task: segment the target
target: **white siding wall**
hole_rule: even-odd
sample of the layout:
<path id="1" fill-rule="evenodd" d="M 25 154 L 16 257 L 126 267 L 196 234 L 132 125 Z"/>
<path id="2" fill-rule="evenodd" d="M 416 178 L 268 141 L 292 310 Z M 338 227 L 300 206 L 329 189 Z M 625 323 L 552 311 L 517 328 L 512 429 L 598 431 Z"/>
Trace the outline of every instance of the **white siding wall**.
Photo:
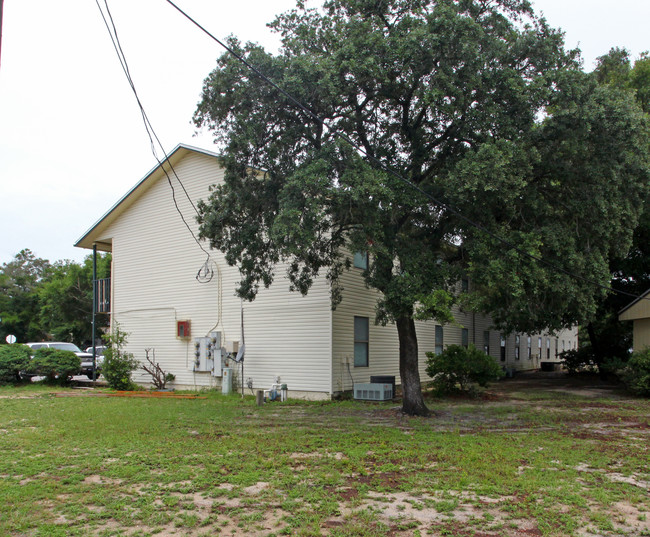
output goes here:
<path id="1" fill-rule="evenodd" d="M 221 380 L 206 373 L 193 372 L 193 341 L 176 339 L 176 320 L 190 320 L 192 337 L 207 335 L 217 324 L 216 331 L 222 332 L 222 342 L 241 341 L 240 324 L 240 301 L 233 293 L 240 276 L 236 268 L 227 266 L 221 252 L 210 253 L 222 276 L 204 285 L 194 279 L 206 257 L 187 230 L 174 206 L 170 186 L 163 176 L 109 227 L 101 238 L 113 241 L 113 318 L 129 336 L 128 350 L 143 362 L 146 348 L 155 348 L 156 358 L 163 367 L 176 375 L 175 385 L 204 387 L 218 385 Z M 329 290 L 324 280 L 317 282 L 307 297 L 289 293 L 281 270 L 270 289 L 261 291 L 254 303 L 244 303 L 246 355 L 244 376 L 253 378 L 255 388 L 268 388 L 278 374 L 294 396 L 303 392 L 331 393 L 330 307 Z M 191 152 L 174 167 L 194 202 L 208 196 L 208 186 L 222 180 L 222 172 L 215 159 L 204 154 Z M 176 199 L 187 222 L 198 237 L 195 213 L 179 185 L 175 183 Z M 137 374 L 136 381 L 148 382 L 148 374 Z"/>
<path id="2" fill-rule="evenodd" d="M 112 243 L 113 260 L 112 285 L 112 317 L 129 336 L 128 350 L 143 362 L 146 348 L 153 348 L 162 368 L 176 374 L 175 385 L 181 387 L 218 387 L 221 379 L 193 370 L 193 340 L 176 339 L 176 320 L 190 320 L 192 337 L 204 336 L 213 330 L 219 331 L 230 350 L 234 341 L 241 341 L 240 318 L 240 301 L 233 293 L 240 276 L 236 268 L 228 267 L 219 251 L 210 254 L 221 274 L 208 284 L 198 283 L 194 277 L 206 258 L 183 223 L 175 208 L 167 179 L 163 175 L 142 194 L 96 239 Z M 288 284 L 280 267 L 274 285 L 262 291 L 253 303 L 244 303 L 246 354 L 244 378 L 253 378 L 254 388 L 269 388 L 277 375 L 288 385 L 290 395 L 316 398 L 351 389 L 353 382 L 368 382 L 371 375 L 394 375 L 399 384 L 399 350 L 395 325 L 383 327 L 374 325 L 375 306 L 378 293 L 365 287 L 360 270 L 354 268 L 342 276 L 343 302 L 331 312 L 329 288 L 324 279 L 317 280 L 306 298 L 288 291 Z M 514 334 L 507 339 L 506 362 L 500 362 L 500 333 L 490 329 L 491 319 L 461 311 L 455 308 L 456 321 L 469 330 L 469 341 L 483 349 L 483 330 L 490 330 L 490 354 L 505 367 L 521 370 L 539 368 L 539 359 L 527 360 L 526 334 L 521 334 L 521 357 L 515 361 Z M 215 158 L 201 153 L 190 152 L 174 167 L 193 201 L 207 198 L 210 185 L 222 181 L 222 171 Z M 369 367 L 354 367 L 354 316 L 369 317 Z M 429 379 L 425 372 L 426 353 L 435 349 L 435 322 L 416 322 L 419 347 L 420 374 L 424 383 Z M 174 181 L 176 200 L 189 226 L 198 234 L 194 210 L 179 185 Z M 558 343 L 558 352 L 575 346 L 577 329 L 552 336 L 551 359 L 555 359 L 555 339 Z M 461 327 L 448 325 L 444 329 L 444 346 L 461 343 Z M 146 384 L 150 378 L 141 372 L 134 377 Z M 537 335 L 532 335 L 533 354 L 537 354 Z M 543 335 L 543 349 L 545 353 L 547 336 Z"/>
<path id="3" fill-rule="evenodd" d="M 361 269 L 354 268 L 344 274 L 341 281 L 343 288 L 343 300 L 333 313 L 332 358 L 334 392 L 351 390 L 353 382 L 369 382 L 371 375 L 395 375 L 396 383 L 400 385 L 399 368 L 399 342 L 395 325 L 379 326 L 374 325 L 375 305 L 379 292 L 365 288 Z M 527 358 L 527 334 L 520 334 L 521 347 L 519 360 L 515 360 L 515 333 L 506 338 L 506 362 L 500 360 L 500 345 L 501 333 L 491 327 L 492 323 L 490 317 L 463 311 L 455 305 L 453 312 L 457 325 L 443 325 L 443 346 L 462 343 L 462 328 L 468 329 L 469 342 L 482 350 L 484 345 L 484 331 L 489 331 L 489 353 L 502 367 L 520 371 L 538 369 L 541 361 L 546 361 L 546 340 L 551 338 L 550 361 L 560 362 L 555 353 L 555 339 L 559 341 L 558 352 L 562 352 L 562 340 L 567 350 L 577 345 L 577 328 L 563 331 L 551 337 L 545 334 L 531 334 L 532 358 Z M 354 367 L 354 316 L 370 317 L 369 350 L 369 367 Z M 416 322 L 418 340 L 420 377 L 423 383 L 430 380 L 425 371 L 426 363 L 426 352 L 433 352 L 435 348 L 435 321 Z M 542 337 L 542 358 L 538 356 L 538 339 Z"/>
<path id="4" fill-rule="evenodd" d="M 399 344 L 396 326 L 392 323 L 386 326 L 374 325 L 375 306 L 379 293 L 364 286 L 361 269 L 353 268 L 348 272 L 343 274 L 341 280 L 343 300 L 332 314 L 332 362 L 334 392 L 352 390 L 352 383 L 369 382 L 372 375 L 388 375 L 396 377 L 396 383 L 400 384 L 399 367 Z M 368 367 L 354 367 L 354 316 L 369 317 L 369 360 Z M 416 321 L 416 328 L 418 337 L 420 374 L 423 381 L 428 380 L 424 371 L 426 357 L 425 352 L 433 350 L 435 337 L 434 323 Z"/>

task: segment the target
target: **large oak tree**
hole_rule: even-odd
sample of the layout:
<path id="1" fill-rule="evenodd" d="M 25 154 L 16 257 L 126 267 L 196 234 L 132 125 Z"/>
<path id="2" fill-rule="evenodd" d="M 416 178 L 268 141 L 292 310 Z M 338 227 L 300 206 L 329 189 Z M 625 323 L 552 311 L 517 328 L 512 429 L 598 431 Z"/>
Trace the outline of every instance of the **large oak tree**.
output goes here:
<path id="1" fill-rule="evenodd" d="M 444 293 L 463 272 L 473 275 L 474 307 L 494 314 L 496 324 L 507 329 L 559 328 L 573 323 L 592 310 L 601 290 L 590 281 L 608 282 L 607 261 L 611 253 L 626 249 L 645 196 L 648 176 L 647 131 L 642 113 L 630 97 L 610 87 L 600 87 L 580 70 L 576 52 L 565 52 L 562 34 L 535 15 L 526 0 L 331 0 L 317 11 L 303 6 L 278 17 L 271 26 L 283 36 L 283 48 L 275 56 L 257 45 L 228 41 L 232 48 L 307 108 L 303 109 L 228 53 L 221 56 L 205 83 L 195 118 L 196 125 L 212 129 L 225 158 L 226 178 L 199 207 L 200 234 L 242 271 L 239 295 L 252 301 L 261 285 L 271 285 L 278 263 L 286 261 L 292 288 L 306 294 L 318 273 L 331 280 L 334 305 L 340 299 L 339 276 L 350 263 L 341 255 L 342 247 L 371 254 L 364 277 L 368 286 L 381 291 L 376 321 L 397 325 L 404 412 L 426 416 L 418 369 L 418 348 L 414 318 L 448 316 Z"/>

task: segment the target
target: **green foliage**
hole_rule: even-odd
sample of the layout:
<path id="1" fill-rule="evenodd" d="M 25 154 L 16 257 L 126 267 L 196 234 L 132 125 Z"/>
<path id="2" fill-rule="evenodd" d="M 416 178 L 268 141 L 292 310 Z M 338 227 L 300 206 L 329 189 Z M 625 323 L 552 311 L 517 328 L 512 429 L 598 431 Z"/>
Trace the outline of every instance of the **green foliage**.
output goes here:
<path id="1" fill-rule="evenodd" d="M 560 353 L 560 357 L 564 366 L 570 375 L 575 375 L 581 373 L 598 373 L 601 379 L 608 379 L 618 381 L 622 371 L 626 366 L 628 359 L 627 353 L 624 357 L 616 355 L 608 355 L 602 359 L 597 356 L 590 344 L 585 344 L 576 349 L 571 349 Z"/>
<path id="2" fill-rule="evenodd" d="M 598 63 L 594 74 L 599 83 L 610 85 L 633 92 L 636 99 L 646 113 L 650 113 L 650 58 L 647 52 L 642 53 L 638 59 L 632 64 L 629 53 L 626 49 L 614 47 L 607 54 L 598 58 Z"/>
<path id="3" fill-rule="evenodd" d="M 24 249 L 16 255 L 12 261 L 4 264 L 0 268 L 0 317 L 2 321 L 0 325 L 0 338 L 4 341 L 7 335 L 11 334 L 15 335 L 18 341 L 36 341 L 41 340 L 45 333 L 39 323 L 39 303 L 37 291 L 43 280 L 49 274 L 51 267 L 49 261 L 37 257 L 28 249 Z"/>
<path id="4" fill-rule="evenodd" d="M 572 349 L 562 352 L 559 356 L 561 357 L 563 366 L 565 367 L 570 374 L 576 374 L 580 372 L 592 372 L 596 371 L 597 366 L 595 358 L 593 354 L 589 348 L 582 346 L 577 349 Z"/>
<path id="5" fill-rule="evenodd" d="M 111 388 L 118 390 L 131 390 L 135 388 L 135 385 L 131 379 L 131 375 L 133 371 L 137 370 L 140 365 L 137 359 L 135 359 L 132 353 L 128 353 L 124 351 L 128 335 L 122 331 L 116 322 L 112 332 L 104 336 L 104 340 L 108 346 L 104 353 L 104 360 L 102 373 Z"/>
<path id="6" fill-rule="evenodd" d="M 606 292 L 591 282 L 598 282 L 605 287 L 611 282 L 610 260 L 627 254 L 648 193 L 649 154 L 648 121 L 629 93 L 607 86 L 599 86 L 588 75 L 573 73 L 563 82 L 568 85 L 553 103 L 553 112 L 526 140 L 485 144 L 476 151 L 506 160 L 493 170 L 489 167 L 482 176 L 470 168 L 460 167 L 457 202 L 467 215 L 477 219 L 520 250 L 508 247 L 474 230 L 469 230 L 466 244 L 470 259 L 470 274 L 483 311 L 490 312 L 496 325 L 507 331 L 531 332 L 545 328 L 560 329 L 592 319 Z M 474 196 L 474 204 L 467 205 L 468 196 L 483 180 L 490 184 L 510 179 L 511 188 Z M 588 280 L 567 276 L 567 272 L 579 275 L 589 274 Z"/>
<path id="7" fill-rule="evenodd" d="M 477 384 L 482 387 L 486 387 L 488 383 L 497 380 L 503 376 L 503 371 L 493 358 L 478 349 L 471 343 L 468 348 L 458 345 L 449 345 L 439 354 L 427 352 L 427 361 L 426 372 L 432 378 L 435 389 L 440 393 L 469 392 L 473 384 Z"/>
<path id="8" fill-rule="evenodd" d="M 230 46 L 309 108 L 309 113 L 284 97 L 230 55 L 223 54 L 207 80 L 194 118 L 196 125 L 212 129 L 224 152 L 225 178 L 199 206 L 200 234 L 240 269 L 239 295 L 250 300 L 275 280 L 278 262 L 286 261 L 291 289 L 306 293 L 319 274 L 330 280 L 334 306 L 343 298 L 338 278 L 350 266 L 345 251 L 369 253 L 369 268 L 362 273 L 367 286 L 379 291 L 375 317 L 378 323 L 396 323 L 400 342 L 400 369 L 405 390 L 404 411 L 426 413 L 420 394 L 416 336 L 410 325 L 416 315 L 448 317 L 448 310 L 434 292 L 453 289 L 461 274 L 468 271 L 475 283 L 475 307 L 491 313 L 498 327 L 528 332 L 569 326 L 592 315 L 602 293 L 587 282 L 567 277 L 566 272 L 587 275 L 604 284 L 609 282 L 609 257 L 626 253 L 649 185 L 647 123 L 628 91 L 602 86 L 579 69 L 575 51 L 565 52 L 562 35 L 533 13 L 529 3 L 509 0 L 449 2 L 332 0 L 316 11 L 299 2 L 298 9 L 279 16 L 271 26 L 283 37 L 283 53 L 274 56 L 255 44 L 230 39 Z M 384 167 L 393 170 L 443 204 L 423 197 Z M 510 242 L 507 246 L 469 224 L 460 214 Z M 522 251 L 558 265 L 560 270 L 526 257 Z M 364 150 L 355 150 L 337 136 L 341 132 Z"/>
<path id="9" fill-rule="evenodd" d="M 67 383 L 70 377 L 79 374 L 81 365 L 81 360 L 74 352 L 44 347 L 36 350 L 28 368 L 28 372 L 38 375 L 46 377 L 48 381 L 53 382 L 57 381 L 62 384 Z"/>
<path id="10" fill-rule="evenodd" d="M 455 301 L 454 297 L 449 291 L 438 289 L 427 295 L 420 298 L 417 303 L 415 308 L 414 317 L 417 320 L 427 320 L 432 319 L 441 324 L 447 324 L 455 322 L 452 311 L 452 307 Z"/>
<path id="11" fill-rule="evenodd" d="M 93 294 L 92 285 L 93 267 L 92 256 L 87 256 L 82 264 L 70 261 L 61 261 L 54 264 L 50 273 L 37 290 L 40 307 L 40 319 L 42 329 L 56 339 L 66 340 L 71 337 L 75 341 L 92 343 L 92 316 Z M 111 255 L 97 256 L 97 275 L 98 279 L 110 277 Z M 104 314 L 97 314 L 96 319 L 98 330 L 109 325 L 109 316 Z"/>
<path id="12" fill-rule="evenodd" d="M 87 256 L 82 264 L 70 261 L 59 261 L 53 264 L 46 260 L 38 258 L 29 250 L 25 248 L 11 262 L 3 264 L 0 268 L 0 336 L 3 341 L 8 334 L 16 335 L 18 341 L 39 341 L 48 336 L 61 340 L 73 340 L 79 343 L 92 342 L 91 330 L 92 304 L 92 256 Z M 97 278 L 110 278 L 111 254 L 104 254 L 97 257 Z M 97 321 L 100 328 L 108 323 L 108 315 L 97 315 Z"/>
<path id="13" fill-rule="evenodd" d="M 598 302 L 598 309 L 581 328 L 581 344 L 593 355 L 593 359 L 601 374 L 612 374 L 616 368 L 612 361 L 625 362 L 629 357 L 629 349 L 632 345 L 632 323 L 619 321 L 618 312 L 630 302 L 629 296 L 617 293 L 610 293 Z M 630 248 L 612 255 L 609 261 L 610 287 L 634 295 L 642 295 L 650 286 L 650 206 L 646 203 L 633 234 Z M 598 58 L 598 64 L 593 74 L 598 83 L 630 93 L 646 114 L 650 111 L 650 59 L 644 53 L 632 64 L 628 50 L 613 47 L 608 54 Z"/>
<path id="14" fill-rule="evenodd" d="M 0 345 L 0 383 L 7 383 L 16 382 L 20 380 L 19 372 L 25 370 L 29 364 L 30 360 L 31 349 L 24 345 L 15 344 L 11 345 Z"/>
<path id="15" fill-rule="evenodd" d="M 650 347 L 643 350 L 633 353 L 625 368 L 621 371 L 621 377 L 628 390 L 637 395 L 648 397 L 650 396 Z"/>
<path id="16" fill-rule="evenodd" d="M 631 63 L 629 53 L 626 49 L 618 47 L 612 47 L 608 53 L 597 58 L 597 65 L 594 74 L 599 84 L 604 84 L 613 85 L 620 88 L 626 88 L 629 84 L 629 76 L 631 68 Z"/>

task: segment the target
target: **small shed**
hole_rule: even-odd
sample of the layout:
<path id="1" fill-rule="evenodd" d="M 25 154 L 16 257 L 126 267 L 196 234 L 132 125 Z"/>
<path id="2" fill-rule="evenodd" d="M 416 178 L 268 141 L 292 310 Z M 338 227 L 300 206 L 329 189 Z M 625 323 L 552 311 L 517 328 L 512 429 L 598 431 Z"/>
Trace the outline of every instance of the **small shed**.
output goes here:
<path id="1" fill-rule="evenodd" d="M 640 351 L 647 347 L 650 347 L 650 289 L 644 293 L 619 312 L 619 320 L 624 321 L 633 321 L 633 351 Z"/>

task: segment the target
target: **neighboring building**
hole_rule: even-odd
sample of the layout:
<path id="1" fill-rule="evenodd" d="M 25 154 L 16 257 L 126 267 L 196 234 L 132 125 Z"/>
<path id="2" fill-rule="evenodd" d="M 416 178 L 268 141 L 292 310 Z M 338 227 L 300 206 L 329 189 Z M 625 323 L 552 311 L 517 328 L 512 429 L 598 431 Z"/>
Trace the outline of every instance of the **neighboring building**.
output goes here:
<path id="1" fill-rule="evenodd" d="M 633 321 L 633 351 L 640 351 L 647 347 L 650 347 L 650 289 L 643 294 L 628 305 L 619 312 L 619 321 Z"/>
<path id="2" fill-rule="evenodd" d="M 398 340 L 395 325 L 383 327 L 374 325 L 374 311 L 378 293 L 365 287 L 361 273 L 367 260 L 362 254 L 353 256 L 353 268 L 342 276 L 343 300 L 335 310 L 331 309 L 329 286 L 324 278 L 317 279 L 307 297 L 289 291 L 283 268 L 279 267 L 275 281 L 269 289 L 262 289 L 253 303 L 243 302 L 233 294 L 240 277 L 237 268 L 228 266 L 220 252 L 210 252 L 210 265 L 215 275 L 208 283 L 200 283 L 195 276 L 206 260 L 206 255 L 193 239 L 176 208 L 168 179 L 160 166 L 156 166 L 75 244 L 79 247 L 112 252 L 110 316 L 128 335 L 128 350 L 143 362 L 146 349 L 155 349 L 155 357 L 165 370 L 174 374 L 176 387 L 215 387 L 221 384 L 221 363 L 210 361 L 206 353 L 206 339 L 199 339 L 199 364 L 195 362 L 196 340 L 214 333 L 228 352 L 236 351 L 242 338 L 241 319 L 243 307 L 245 339 L 245 379 L 252 379 L 253 389 L 269 388 L 278 375 L 293 397 L 324 398 L 352 389 L 353 382 L 369 382 L 371 375 L 394 375 L 399 385 Z M 506 368 L 514 370 L 537 369 L 542 361 L 559 361 L 558 353 L 577 346 L 577 330 L 570 330 L 553 337 L 546 334 L 521 334 L 503 338 L 486 317 L 455 310 L 458 326 L 438 326 L 433 322 L 417 322 L 422 382 L 429 380 L 424 370 L 427 351 L 439 352 L 449 344 L 472 344 L 483 349 Z M 169 161 L 183 184 L 183 189 L 173 174 L 169 174 L 177 204 L 187 224 L 198 234 L 193 203 L 208 197 L 210 186 L 223 180 L 218 154 L 179 144 L 169 155 Z M 147 384 L 148 378 L 144 372 L 137 372 L 134 380 Z"/>

